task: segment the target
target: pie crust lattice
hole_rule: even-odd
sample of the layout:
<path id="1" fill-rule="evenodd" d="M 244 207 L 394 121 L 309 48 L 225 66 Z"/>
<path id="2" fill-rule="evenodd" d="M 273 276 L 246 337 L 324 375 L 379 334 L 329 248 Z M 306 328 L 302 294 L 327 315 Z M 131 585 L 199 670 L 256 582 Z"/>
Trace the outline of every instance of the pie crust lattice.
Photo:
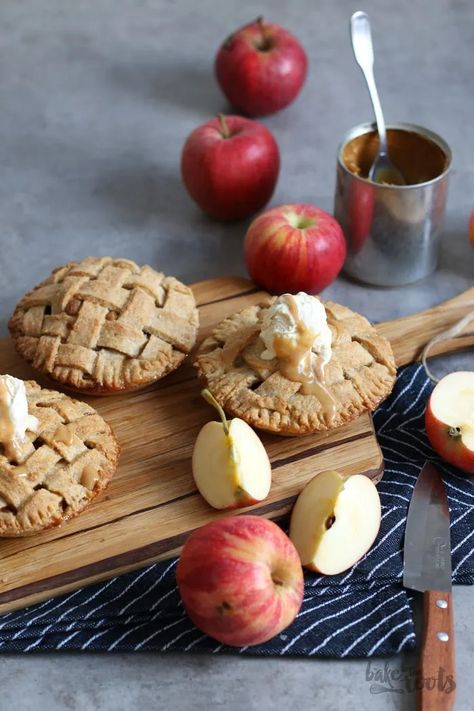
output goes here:
<path id="1" fill-rule="evenodd" d="M 141 267 L 129 260 L 90 257 L 78 262 L 72 262 L 56 269 L 50 276 L 21 299 L 9 323 L 9 327 L 18 352 L 39 371 L 44 372 L 65 385 L 81 391 L 96 394 L 136 389 L 152 383 L 178 367 L 195 343 L 198 327 L 198 313 L 191 289 L 172 277 L 167 277 L 148 266 Z"/>
<path id="2" fill-rule="evenodd" d="M 33 381 L 25 381 L 29 414 L 38 418 L 39 425 L 35 433 L 27 431 L 25 441 L 21 444 L 16 462 L 7 458 L 3 447 L 0 443 L 0 536 L 8 537 L 25 536 L 59 525 L 82 511 L 108 484 L 116 468 L 120 449 L 110 427 L 91 406 L 73 399 L 60 392 L 43 389 Z"/>
<path id="3" fill-rule="evenodd" d="M 221 406 L 231 415 L 240 417 L 253 426 L 276 433 L 295 435 L 334 429 L 350 421 L 366 411 L 372 411 L 392 391 L 396 376 L 396 366 L 390 343 L 376 331 L 366 318 L 341 305 L 323 301 L 332 335 L 332 357 L 325 367 L 325 387 L 335 404 L 335 413 L 329 418 L 324 404 L 316 395 L 300 394 L 301 383 L 286 379 L 279 371 L 277 359 L 265 360 L 260 357 L 265 345 L 259 336 L 263 312 L 275 299 L 270 298 L 261 304 L 250 307 L 225 319 L 200 346 L 195 363 L 199 373 L 206 381 L 209 389 Z"/>

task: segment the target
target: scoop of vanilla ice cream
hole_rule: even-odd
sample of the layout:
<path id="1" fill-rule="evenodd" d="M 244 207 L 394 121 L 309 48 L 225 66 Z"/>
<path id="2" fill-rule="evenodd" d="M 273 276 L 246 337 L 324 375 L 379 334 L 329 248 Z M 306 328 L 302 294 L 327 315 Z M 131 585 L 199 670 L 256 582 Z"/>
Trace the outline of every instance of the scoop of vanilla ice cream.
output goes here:
<path id="1" fill-rule="evenodd" d="M 28 405 L 24 381 L 9 375 L 0 375 L 0 441 L 7 447 L 15 443 L 21 443 L 25 438 L 25 434 L 27 430 L 36 431 L 39 423 L 38 419 L 28 413 Z"/>
<path id="2" fill-rule="evenodd" d="M 304 292 L 300 292 L 293 296 L 297 306 L 299 319 L 315 334 L 312 350 L 320 356 L 323 365 L 329 362 L 332 353 L 331 346 L 332 333 L 327 323 L 326 311 L 322 303 L 317 297 L 309 295 Z M 296 321 L 288 303 L 288 294 L 283 294 L 264 312 L 260 336 L 265 345 L 265 349 L 260 356 L 264 359 L 272 359 L 276 357 L 274 346 L 274 336 L 279 335 L 297 341 L 299 335 Z"/>

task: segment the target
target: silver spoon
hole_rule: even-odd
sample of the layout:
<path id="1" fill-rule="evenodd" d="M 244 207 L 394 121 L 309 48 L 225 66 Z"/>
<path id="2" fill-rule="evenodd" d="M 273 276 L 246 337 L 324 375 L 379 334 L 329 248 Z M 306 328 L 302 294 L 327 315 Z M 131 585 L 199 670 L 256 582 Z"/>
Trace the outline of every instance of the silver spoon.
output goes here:
<path id="1" fill-rule="evenodd" d="M 350 31 L 353 50 L 356 61 L 361 69 L 367 84 L 375 115 L 379 139 L 379 149 L 378 154 L 369 172 L 368 178 L 374 182 L 395 185 L 405 185 L 406 181 L 401 173 L 388 158 L 386 128 L 381 105 L 375 81 L 373 68 L 374 64 L 374 55 L 369 17 L 365 12 L 357 11 L 352 16 L 350 20 Z"/>

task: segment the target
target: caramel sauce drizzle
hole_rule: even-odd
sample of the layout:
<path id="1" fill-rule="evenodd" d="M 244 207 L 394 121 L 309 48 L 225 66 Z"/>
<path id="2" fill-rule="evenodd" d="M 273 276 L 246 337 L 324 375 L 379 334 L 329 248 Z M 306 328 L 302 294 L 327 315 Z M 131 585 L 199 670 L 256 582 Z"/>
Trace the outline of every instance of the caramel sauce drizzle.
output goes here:
<path id="1" fill-rule="evenodd" d="M 21 450 L 18 443 L 15 439 L 15 435 L 14 426 L 11 420 L 8 407 L 9 395 L 7 388 L 4 382 L 0 380 L 0 441 L 3 445 L 6 457 L 10 460 L 19 461 L 21 457 Z"/>
<path id="2" fill-rule="evenodd" d="M 288 379 L 302 384 L 300 392 L 307 395 L 315 395 L 321 403 L 325 417 L 332 423 L 336 414 L 336 404 L 331 394 L 324 385 L 324 366 L 321 358 L 311 351 L 316 334 L 304 322 L 300 317 L 297 303 L 293 295 L 286 295 L 289 309 L 296 323 L 298 336 L 296 340 L 280 335 L 275 335 L 273 343 L 275 352 L 279 361 L 279 367 L 282 374 Z"/>
<path id="3" fill-rule="evenodd" d="M 344 332 L 344 324 L 340 321 L 336 319 L 329 316 L 327 320 L 329 326 L 333 328 L 335 332 L 333 342 L 340 340 Z"/>

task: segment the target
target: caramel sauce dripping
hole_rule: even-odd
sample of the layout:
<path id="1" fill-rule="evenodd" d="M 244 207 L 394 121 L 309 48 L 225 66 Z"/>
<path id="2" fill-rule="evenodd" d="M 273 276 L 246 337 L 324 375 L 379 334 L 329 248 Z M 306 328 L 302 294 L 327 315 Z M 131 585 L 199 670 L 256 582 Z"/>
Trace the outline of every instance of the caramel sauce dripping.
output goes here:
<path id="1" fill-rule="evenodd" d="M 87 464 L 84 468 L 81 477 L 81 482 L 82 486 L 83 486 L 89 490 L 93 489 L 98 476 L 98 472 L 96 467 L 91 464 Z"/>
<path id="2" fill-rule="evenodd" d="M 344 332 L 344 326 L 341 322 L 334 318 L 328 317 L 328 325 L 333 328 L 335 332 L 333 342 L 340 340 Z"/>
<path id="3" fill-rule="evenodd" d="M 54 435 L 54 439 L 66 445 L 67 446 L 71 446 L 73 441 L 73 433 L 71 429 L 66 425 L 62 424 L 57 429 Z"/>
<path id="4" fill-rule="evenodd" d="M 331 394 L 324 385 L 324 367 L 321 358 L 311 351 L 316 334 L 304 322 L 300 317 L 296 300 L 292 294 L 286 296 L 290 312 L 295 320 L 298 336 L 297 341 L 281 335 L 275 335 L 273 343 L 275 352 L 279 361 L 279 367 L 282 374 L 288 379 L 302 384 L 300 392 L 306 395 L 315 395 L 320 401 L 325 416 L 329 422 L 333 421 L 336 414 L 336 404 Z"/>
<path id="5" fill-rule="evenodd" d="M 9 394 L 6 386 L 4 382 L 0 380 L 0 443 L 3 444 L 5 455 L 7 459 L 18 462 L 21 458 L 21 449 L 18 443 L 15 439 L 15 433 L 14 426 L 10 417 L 8 404 L 9 400 Z"/>

